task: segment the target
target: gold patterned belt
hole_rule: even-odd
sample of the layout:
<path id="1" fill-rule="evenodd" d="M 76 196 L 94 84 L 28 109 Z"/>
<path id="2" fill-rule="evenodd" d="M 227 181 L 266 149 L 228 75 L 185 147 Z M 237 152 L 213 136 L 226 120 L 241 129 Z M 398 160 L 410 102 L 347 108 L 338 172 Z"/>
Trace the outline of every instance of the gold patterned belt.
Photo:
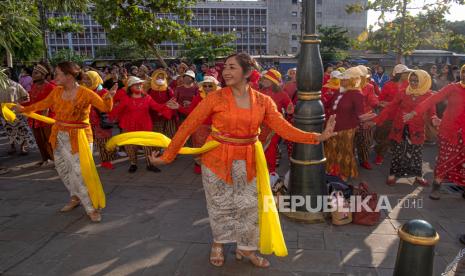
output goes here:
<path id="1" fill-rule="evenodd" d="M 258 135 L 242 136 L 233 135 L 228 133 L 224 133 L 216 131 L 212 131 L 211 133 L 211 137 L 215 140 L 223 144 L 225 144 L 237 146 L 242 146 L 253 145 L 258 139 Z"/>

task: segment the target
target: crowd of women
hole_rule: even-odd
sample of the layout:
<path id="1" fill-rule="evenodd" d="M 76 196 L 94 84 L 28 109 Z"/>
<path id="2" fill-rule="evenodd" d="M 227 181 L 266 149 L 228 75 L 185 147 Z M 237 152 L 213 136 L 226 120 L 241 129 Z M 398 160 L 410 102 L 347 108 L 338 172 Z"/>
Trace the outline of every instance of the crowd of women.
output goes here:
<path id="1" fill-rule="evenodd" d="M 397 178 L 413 177 L 418 185 L 429 186 L 422 173 L 422 150 L 427 137 L 431 141 L 438 139 L 439 151 L 430 199 L 440 199 L 440 185 L 447 181 L 465 186 L 465 148 L 463 144 L 465 125 L 465 65 L 460 69 L 458 81 L 448 77 L 453 70 L 441 69 L 442 74 L 429 73 L 420 69 L 410 69 L 401 64 L 396 65 L 388 76 L 381 65 L 374 69 L 362 65 L 354 66 L 342 64 L 325 66 L 321 99 L 327 118 L 325 131 L 321 134 L 304 132 L 292 127 L 294 108 L 297 102 L 296 68 L 288 69 L 285 83 L 279 70 L 271 69 L 260 72 L 258 64 L 247 54 L 241 53 L 226 58 L 222 64 L 211 67 L 204 63 L 200 68 L 182 62 L 171 68 L 153 70 L 147 65 L 125 67 L 116 65 L 103 70 L 88 68 L 83 69 L 71 62 L 62 62 L 53 69 L 45 62 L 34 65 L 29 82 L 22 78 L 21 84 L 10 80 L 8 89 L 1 92 L 1 103 L 16 103 L 16 121 L 3 120 L 4 129 L 10 139 L 11 155 L 19 144 L 21 154 L 27 154 L 27 149 L 35 146 L 39 148 L 42 159 L 38 166 L 54 165 L 72 198 L 60 211 L 66 212 L 82 205 L 93 222 L 101 221 L 100 209 L 105 206 L 104 194 L 90 154 L 94 144 L 98 150 L 101 168 L 113 169 L 112 161 L 119 156 L 129 156 L 128 173 L 137 173 L 137 153 L 144 153 L 147 170 L 158 173 L 162 165 L 172 162 L 185 143 L 198 149 L 210 141 L 219 142 L 219 146 L 195 157 L 194 172 L 202 175 L 210 221 L 214 240 L 210 258 L 212 265 L 220 266 L 224 264 L 223 243 L 237 242 L 236 258 L 248 258 L 255 266 L 268 267 L 270 262 L 254 253 L 259 247 L 258 203 L 257 180 L 260 163 L 255 144 L 261 142 L 271 187 L 279 178 L 276 168 L 281 158 L 279 143 L 283 142 L 288 145 L 288 155 L 292 155 L 292 142 L 314 144 L 325 142 L 326 172 L 347 180 L 357 178 L 359 168 L 372 169 L 372 164 L 381 165 L 389 151 L 393 156 L 385 184 L 395 186 Z M 117 152 L 109 151 L 105 144 L 117 133 L 132 133 L 137 131 L 156 132 L 173 139 L 165 151 L 142 143 L 121 146 Z M 40 118 L 31 116 L 32 113 L 45 116 Z M 48 121 L 42 118 L 52 118 L 53 122 Z M 372 162 L 372 148 L 375 154 Z"/>

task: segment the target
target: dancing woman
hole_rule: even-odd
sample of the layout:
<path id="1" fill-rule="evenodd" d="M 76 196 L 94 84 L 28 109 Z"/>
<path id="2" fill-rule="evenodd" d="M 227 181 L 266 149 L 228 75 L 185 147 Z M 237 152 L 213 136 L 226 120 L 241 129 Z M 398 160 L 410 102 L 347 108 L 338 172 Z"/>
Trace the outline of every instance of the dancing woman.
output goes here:
<path id="1" fill-rule="evenodd" d="M 439 152 L 434 173 L 434 180 L 431 193 L 429 197 L 434 200 L 440 199 L 440 192 L 441 184 L 447 180 L 463 187 L 465 186 L 465 144 L 464 146 L 465 135 L 465 64 L 461 69 L 460 73 L 461 81 L 457 83 L 450 84 L 446 86 L 438 92 L 423 102 L 412 111 L 404 116 L 405 121 L 415 120 L 416 116 L 421 116 L 428 110 L 441 101 L 447 100 L 448 104 L 443 115 L 442 120 L 436 118 L 436 125 L 440 124 L 438 138 L 439 136 Z"/>
<path id="2" fill-rule="evenodd" d="M 151 160 L 153 165 L 167 164 L 173 161 L 177 154 L 188 138 L 209 116 L 212 121 L 212 132 L 207 141 L 216 140 L 220 145 L 202 155 L 202 179 L 206 195 L 207 206 L 213 235 L 213 242 L 210 258 L 211 265 L 222 266 L 224 262 L 223 243 L 237 242 L 236 258 L 240 259 L 245 258 L 251 261 L 255 266 L 263 268 L 270 265 L 269 261 L 255 253 L 259 245 L 259 230 L 256 173 L 255 144 L 258 138 L 259 127 L 263 123 L 269 126 L 279 135 L 285 139 L 300 143 L 315 144 L 325 140 L 334 135 L 335 116 L 331 118 L 326 129 L 322 134 L 305 132 L 295 128 L 284 119 L 271 98 L 250 88 L 248 84 L 248 79 L 252 72 L 254 63 L 251 57 L 243 52 L 227 57 L 223 74 L 227 87 L 211 93 L 197 106 L 180 127 L 167 149 L 160 158 L 157 153 L 152 153 Z"/>
<path id="3" fill-rule="evenodd" d="M 43 100 L 26 107 L 17 104 L 16 109 L 23 113 L 29 113 L 50 108 L 54 110 L 56 121 L 53 126 L 50 137 L 50 142 L 53 148 L 55 165 L 57 171 L 64 184 L 70 193 L 71 197 L 70 202 L 61 209 L 62 212 L 68 212 L 82 204 L 91 220 L 96 223 L 102 220 L 98 209 L 105 207 L 105 200 L 103 192 L 98 176 L 93 175 L 93 182 L 84 181 L 88 172 L 81 168 L 82 162 L 81 158 L 92 147 L 93 137 L 89 120 L 89 115 L 92 105 L 104 113 L 112 110 L 112 98 L 117 89 L 116 85 L 102 98 L 94 92 L 78 84 L 84 74 L 76 63 L 66 61 L 58 64 L 55 73 L 55 81 L 58 86 Z M 81 135 L 83 129 L 86 135 Z"/>

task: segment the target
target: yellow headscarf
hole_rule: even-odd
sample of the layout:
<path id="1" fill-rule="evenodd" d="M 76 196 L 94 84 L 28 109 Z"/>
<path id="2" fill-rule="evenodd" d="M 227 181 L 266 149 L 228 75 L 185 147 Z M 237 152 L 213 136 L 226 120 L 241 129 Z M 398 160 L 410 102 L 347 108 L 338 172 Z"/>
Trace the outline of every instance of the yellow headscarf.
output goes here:
<path id="1" fill-rule="evenodd" d="M 103 81 L 99 74 L 95 71 L 89 71 L 85 72 L 89 78 L 90 78 L 92 83 L 91 87 L 86 87 L 89 88 L 91 90 L 95 91 L 98 87 L 99 85 L 103 84 Z"/>
<path id="2" fill-rule="evenodd" d="M 334 78 L 330 78 L 328 81 L 323 87 L 331 89 L 336 89 L 337 91 L 340 87 L 340 79 Z"/>
<path id="3" fill-rule="evenodd" d="M 412 74 L 415 74 L 418 78 L 419 82 L 418 84 L 418 88 L 414 89 L 409 85 L 407 88 L 406 93 L 408 95 L 419 96 L 423 95 L 430 90 L 432 83 L 431 77 L 426 71 L 422 70 L 415 70 L 409 74 L 409 79 Z"/>
<path id="4" fill-rule="evenodd" d="M 161 69 L 157 69 L 152 73 L 151 80 L 151 89 L 155 91 L 167 91 L 168 84 L 167 83 L 167 74 L 165 70 Z M 164 83 L 163 85 L 159 85 L 156 83 L 157 77 L 160 73 L 161 74 L 163 75 Z"/>

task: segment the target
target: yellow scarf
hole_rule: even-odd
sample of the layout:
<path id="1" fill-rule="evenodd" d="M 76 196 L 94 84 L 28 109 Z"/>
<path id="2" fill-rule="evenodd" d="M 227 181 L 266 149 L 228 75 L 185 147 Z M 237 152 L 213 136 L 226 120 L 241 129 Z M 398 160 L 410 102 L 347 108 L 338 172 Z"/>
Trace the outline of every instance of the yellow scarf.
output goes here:
<path id="1" fill-rule="evenodd" d="M 340 80 L 336 78 L 331 78 L 333 79 L 329 79 L 329 80 L 323 87 L 331 89 L 337 89 L 337 91 L 340 87 Z"/>
<path id="2" fill-rule="evenodd" d="M 93 91 L 95 91 L 99 85 L 103 84 L 103 81 L 99 74 L 95 71 L 89 71 L 85 72 L 89 78 L 90 78 L 92 83 L 91 87 L 86 87 Z"/>
<path id="3" fill-rule="evenodd" d="M 152 73 L 150 85 L 151 85 L 151 89 L 155 91 L 167 91 L 168 86 L 167 81 L 167 73 L 162 69 L 157 69 Z M 159 74 L 162 74 L 163 76 L 164 83 L 162 85 L 158 85 L 156 82 Z"/>
<path id="4" fill-rule="evenodd" d="M 409 85 L 406 90 L 406 94 L 409 95 L 415 96 L 419 96 L 423 95 L 430 90 L 432 83 L 431 77 L 430 76 L 426 71 L 422 70 L 415 70 L 409 74 L 409 79 L 412 74 L 415 74 L 418 78 L 419 81 L 418 86 L 415 90 Z"/>
<path id="5" fill-rule="evenodd" d="M 104 192 L 90 149 L 85 129 L 79 127 L 78 132 L 79 155 L 81 171 L 84 182 L 88 190 L 89 196 L 95 209 L 100 209 L 106 207 L 106 201 Z M 10 109 L 17 104 L 9 103 L 1 103 L 1 111 L 5 119 L 10 122 L 14 121 L 16 118 L 16 114 Z M 36 113 L 24 113 L 24 115 L 30 118 L 50 124 L 57 122 L 53 119 Z"/>
<path id="6" fill-rule="evenodd" d="M 271 190 L 266 160 L 261 142 L 257 141 L 254 145 L 255 151 L 257 178 L 258 206 L 259 215 L 260 241 L 260 252 L 263 254 L 270 254 L 274 253 L 277 256 L 287 256 L 288 253 L 283 236 L 280 224 L 279 217 Z M 171 140 L 163 134 L 151 132 L 135 131 L 137 132 L 130 132 L 114 136 L 107 142 L 106 146 L 107 150 L 113 150 L 116 146 L 129 145 L 136 145 L 167 148 Z M 179 154 L 201 154 L 209 151 L 221 145 L 218 141 L 213 140 L 206 143 L 200 148 L 194 148 L 184 147 L 180 149 Z"/>

